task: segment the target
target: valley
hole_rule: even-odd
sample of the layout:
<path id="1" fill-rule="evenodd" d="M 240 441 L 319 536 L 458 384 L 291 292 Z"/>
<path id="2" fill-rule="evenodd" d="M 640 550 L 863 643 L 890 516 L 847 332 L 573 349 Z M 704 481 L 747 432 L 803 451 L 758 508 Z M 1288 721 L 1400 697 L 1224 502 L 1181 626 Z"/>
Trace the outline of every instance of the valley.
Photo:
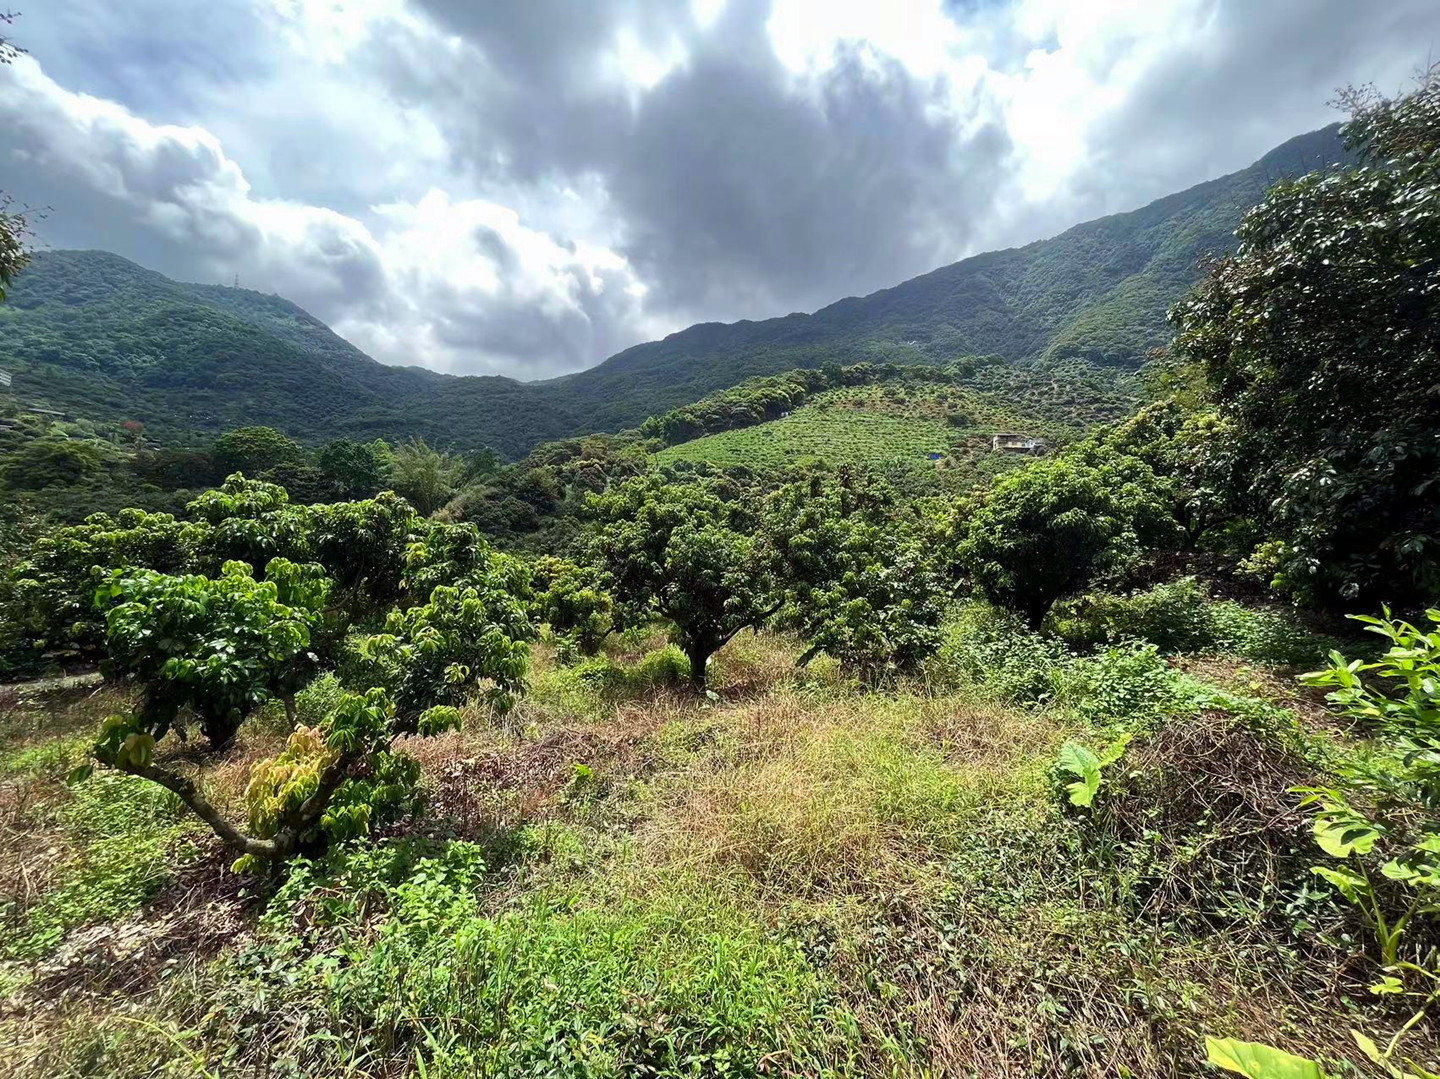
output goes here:
<path id="1" fill-rule="evenodd" d="M 1287 141 L 1250 168 L 1022 248 L 983 254 L 805 316 L 693 327 L 549 382 L 454 376 L 378 364 L 289 301 L 250 290 L 179 283 L 102 250 L 27 251 L 23 219 L 0 209 L 0 372 L 0 720 L 0 1060 L 15 1079 L 551 1079 L 825 1078 L 1436 1079 L 1440 1057 L 1440 66 L 1396 96 L 1350 91 L 1347 123 Z"/>

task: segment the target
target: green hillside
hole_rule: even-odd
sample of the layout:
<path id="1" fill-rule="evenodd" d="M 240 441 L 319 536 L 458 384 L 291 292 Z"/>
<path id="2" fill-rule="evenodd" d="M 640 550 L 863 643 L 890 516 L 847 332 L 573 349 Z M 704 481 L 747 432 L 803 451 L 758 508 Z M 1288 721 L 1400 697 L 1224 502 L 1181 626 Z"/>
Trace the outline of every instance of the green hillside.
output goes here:
<path id="1" fill-rule="evenodd" d="M 14 373 L 14 395 L 102 421 L 140 420 L 152 435 L 168 442 L 207 441 L 220 431 L 250 424 L 267 424 L 310 443 L 341 436 L 399 438 L 414 434 L 461 447 L 489 444 L 514 457 L 546 439 L 573 431 L 584 422 L 559 406 L 557 395 L 532 385 L 497 377 L 458 377 L 377 363 L 289 301 L 249 290 L 178 283 L 108 252 L 53 251 L 38 253 L 0 308 L 0 366 Z"/>
<path id="2" fill-rule="evenodd" d="M 865 297 L 844 299 L 810 315 L 796 314 L 764 321 L 697 325 L 659 341 L 636 346 L 589 370 L 558 380 L 557 384 L 593 398 L 593 415 L 600 429 L 616 429 L 636 423 L 646 415 L 753 376 L 828 363 L 944 363 L 965 355 L 995 355 L 1012 368 L 1062 372 L 1102 383 L 1139 366 L 1150 350 L 1168 341 L 1167 310 L 1197 280 L 1202 256 L 1232 249 L 1234 228 L 1274 181 L 1322 168 L 1346 158 L 1335 126 L 1291 139 L 1250 167 L 1159 200 L 1143 208 L 1081 224 L 1056 237 L 1022 247 L 975 256 Z"/>
<path id="3" fill-rule="evenodd" d="M 543 441 L 594 431 L 616 431 L 751 377 L 798 368 L 861 363 L 947 364 L 967 356 L 990 360 L 979 388 L 1022 397 L 1027 408 L 1052 414 L 1051 404 L 1088 423 L 1114 412 L 1127 395 L 1114 392 L 1168 334 L 1164 312 L 1196 280 L 1201 256 L 1228 249 L 1241 215 L 1274 180 L 1323 166 L 1344 156 L 1333 127 L 1289 141 L 1249 168 L 1157 201 L 1137 211 L 1099 219 L 1025 247 L 976 256 L 863 298 L 846 298 L 813 314 L 726 325 L 704 324 L 625 351 L 589 370 L 547 382 L 523 383 L 500 377 L 462 377 L 378 364 L 291 302 L 249 290 L 177 283 L 110 253 L 90 251 L 44 251 L 18 279 L 0 316 L 0 366 L 15 373 L 14 392 L 24 399 L 107 422 L 142 421 L 152 435 L 172 443 L 204 441 L 226 428 L 265 423 L 312 444 L 338 436 L 398 438 L 415 434 L 460 450 L 487 444 L 515 458 Z"/>
<path id="4" fill-rule="evenodd" d="M 920 388 L 894 383 L 829 390 L 783 416 L 756 425 L 709 434 L 656 452 L 656 464 L 672 466 L 683 461 L 723 468 L 743 467 L 760 474 L 777 473 L 810 461 L 916 471 L 963 469 L 966 475 L 1003 470 L 1018 459 L 991 453 L 990 438 L 996 432 L 1017 430 L 1054 440 L 1064 437 L 1064 427 L 1028 417 L 991 401 L 987 396 L 936 383 Z"/>

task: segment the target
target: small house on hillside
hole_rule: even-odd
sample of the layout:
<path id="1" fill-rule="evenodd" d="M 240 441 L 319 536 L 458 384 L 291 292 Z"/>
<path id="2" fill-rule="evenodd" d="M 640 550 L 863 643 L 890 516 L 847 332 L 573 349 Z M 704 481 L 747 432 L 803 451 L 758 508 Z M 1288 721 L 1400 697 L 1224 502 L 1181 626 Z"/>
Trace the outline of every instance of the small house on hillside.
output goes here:
<path id="1" fill-rule="evenodd" d="M 1044 441 L 1033 436 L 1017 433 L 998 433 L 992 436 L 992 452 L 999 452 L 1038 455 L 1044 452 L 1046 445 Z"/>

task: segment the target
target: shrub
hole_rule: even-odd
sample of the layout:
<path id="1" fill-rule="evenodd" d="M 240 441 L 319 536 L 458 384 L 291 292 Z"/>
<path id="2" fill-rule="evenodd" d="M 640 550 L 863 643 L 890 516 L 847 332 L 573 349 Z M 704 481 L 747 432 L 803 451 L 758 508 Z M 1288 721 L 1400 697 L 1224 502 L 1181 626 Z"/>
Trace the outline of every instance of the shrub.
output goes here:
<path id="1" fill-rule="evenodd" d="M 613 597 L 602 587 L 598 570 L 564 559 L 545 557 L 536 561 L 534 569 L 535 606 L 538 619 L 547 623 L 554 632 L 569 637 L 582 654 L 593 655 L 615 626 Z"/>
<path id="2" fill-rule="evenodd" d="M 268 567 L 270 580 L 256 581 L 245 563 L 228 562 L 222 577 L 172 576 L 148 570 L 114 571 L 99 589 L 96 602 L 106 608 L 107 673 L 137 682 L 142 700 L 136 715 L 108 725 L 98 749 L 102 760 L 113 765 L 147 763 L 155 743 L 193 711 L 213 748 L 222 749 L 229 744 L 244 717 L 267 699 L 291 697 L 314 673 L 315 656 L 308 647 L 330 586 L 318 566 L 300 566 L 276 558 Z"/>
<path id="3" fill-rule="evenodd" d="M 127 509 L 112 517 L 106 514 L 91 515 L 82 524 L 56 529 L 52 534 L 36 539 L 27 556 L 14 568 L 15 596 L 6 615 L 17 623 L 15 633 L 27 639 L 37 651 L 67 643 L 93 654 L 101 649 L 105 632 L 104 614 L 94 604 L 94 572 L 106 573 L 132 565 L 169 573 L 182 573 L 192 566 L 192 548 L 204 538 L 205 526 L 180 522 L 170 515 Z"/>
<path id="4" fill-rule="evenodd" d="M 933 685 L 945 688 L 966 687 L 998 700 L 1029 704 L 1049 700 L 1056 693 L 1065 670 L 1073 659 L 1061 643 L 1029 630 L 1017 616 L 979 601 L 959 606 L 942 628 L 942 640 L 935 656 L 924 665 L 927 678 Z"/>
<path id="5" fill-rule="evenodd" d="M 1134 458 L 1111 454 L 1097 463 L 1070 457 L 1041 461 L 1007 474 L 965 508 L 955 531 L 957 558 L 984 596 L 1019 613 L 1036 630 L 1055 601 L 1085 588 L 1099 573 L 1120 570 L 1142 547 L 1175 538 L 1178 529 L 1167 508 L 1164 489 L 1148 466 Z"/>
<path id="6" fill-rule="evenodd" d="M 1109 593 L 1090 595 L 1058 605 L 1051 615 L 1048 624 L 1055 634 L 1073 648 L 1081 650 L 1129 639 L 1147 640 L 1165 653 L 1202 651 L 1213 646 L 1216 638 L 1208 590 L 1194 579 L 1189 577 L 1142 592 L 1126 596 Z"/>
<path id="7" fill-rule="evenodd" d="M 1100 725 L 1121 723 L 1132 729 L 1154 724 L 1184 706 L 1187 696 L 1178 674 L 1167 665 L 1153 644 L 1134 643 L 1110 648 L 1093 658 L 1067 665 L 1061 683 L 1060 701 L 1071 705 L 1083 720 Z"/>
<path id="8" fill-rule="evenodd" d="M 1297 622 L 1293 613 L 1251 609 L 1233 601 L 1213 601 L 1207 588 L 1193 578 L 1183 578 L 1145 591 L 1124 595 L 1097 593 L 1059 604 L 1048 619 L 1047 627 L 1077 651 L 1129 640 L 1146 640 L 1164 653 L 1207 652 L 1241 656 L 1252 661 L 1287 667 L 1314 662 L 1324 651 L 1327 642 Z"/>

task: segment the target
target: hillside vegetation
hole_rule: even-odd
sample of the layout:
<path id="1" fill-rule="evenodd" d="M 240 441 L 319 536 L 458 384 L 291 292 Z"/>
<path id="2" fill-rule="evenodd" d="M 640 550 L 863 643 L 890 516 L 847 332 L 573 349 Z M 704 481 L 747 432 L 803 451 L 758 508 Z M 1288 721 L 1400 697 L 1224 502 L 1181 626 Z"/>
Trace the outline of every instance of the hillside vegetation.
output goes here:
<path id="1" fill-rule="evenodd" d="M 996 357 L 986 389 L 1026 394 L 1033 411 L 1055 382 L 1103 399 L 1166 338 L 1164 311 L 1198 278 L 1201 256 L 1229 250 L 1242 212 L 1272 181 L 1339 160 L 1344 154 L 1331 128 L 1292 140 L 1246 170 L 1018 249 L 980 255 L 864 298 L 848 298 L 813 314 L 729 325 L 705 324 L 626 351 L 587 371 L 540 384 L 495 377 L 457 377 L 375 363 L 294 304 L 253 290 L 176 283 L 107 252 L 42 251 L 13 286 L 0 316 L 0 367 L 15 374 L 14 392 L 26 400 L 101 422 L 137 421 L 169 444 L 203 443 L 227 428 L 266 424 L 309 444 L 339 437 L 396 441 L 416 435 L 458 452 L 489 446 L 514 459 L 545 440 L 634 427 L 650 416 L 751 378 L 797 368 L 864 363 L 946 364 L 967 356 Z"/>
<path id="2" fill-rule="evenodd" d="M 312 451 L 265 425 L 226 431 L 198 456 L 229 473 L 164 513 L 136 506 L 59 525 L 41 486 L 7 512 L 0 594 L 0 664 L 29 675 L 68 659 L 79 674 L 0 685 L 0 1057 L 16 1077 L 597 1077 L 1188 1077 L 1436 1079 L 1440 1065 L 1440 458 L 1433 404 L 1440 377 L 1440 67 L 1399 98 L 1353 92 L 1345 138 L 1357 164 L 1274 184 L 1174 313 L 1174 335 L 1135 408 L 1093 427 L 1078 368 L 1031 386 L 1048 414 L 983 382 L 1008 364 L 834 365 L 769 374 L 654 415 L 634 430 L 544 442 L 510 467 L 482 454 L 461 461 L 420 443 L 334 441 Z M 943 433 L 955 458 L 1001 422 L 1050 434 L 1054 450 L 1002 470 L 895 466 Z M 7 435 L 55 473 L 115 432 L 18 417 Z M 807 432 L 826 460 L 785 453 L 764 468 L 760 446 Z"/>
<path id="3" fill-rule="evenodd" d="M 917 384 L 894 383 L 825 391 L 778 418 L 754 425 L 712 434 L 665 448 L 654 455 L 655 463 L 663 468 L 683 461 L 723 469 L 741 468 L 768 474 L 780 474 L 810 462 L 860 466 L 881 472 L 890 469 L 963 469 L 967 472 L 992 472 L 1018 462 L 1015 457 L 991 453 L 991 435 L 1000 432 L 1020 431 L 1054 440 L 1064 436 L 1065 427 L 1024 417 L 1018 410 L 997 405 L 987 397 L 937 380 Z"/>

